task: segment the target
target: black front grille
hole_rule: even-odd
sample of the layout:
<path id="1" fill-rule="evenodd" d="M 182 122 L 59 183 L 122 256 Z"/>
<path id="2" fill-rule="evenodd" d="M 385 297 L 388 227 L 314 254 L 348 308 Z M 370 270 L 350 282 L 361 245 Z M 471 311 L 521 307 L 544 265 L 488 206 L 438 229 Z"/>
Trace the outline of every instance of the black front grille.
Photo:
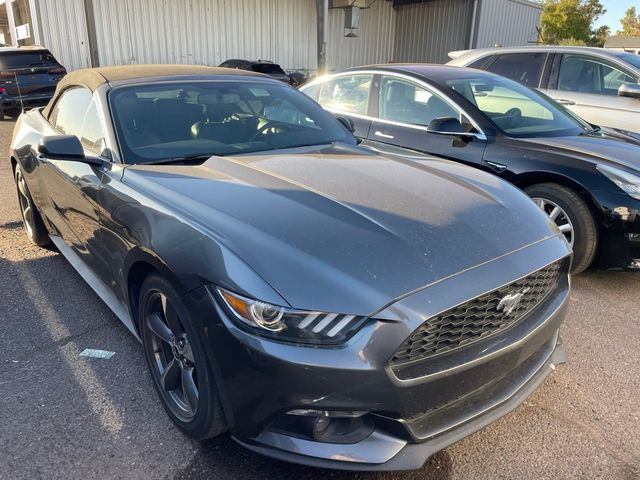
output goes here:
<path id="1" fill-rule="evenodd" d="M 556 286 L 562 270 L 563 261 L 561 260 L 518 280 L 448 310 L 426 321 L 406 340 L 393 356 L 390 363 L 394 367 L 422 360 L 472 344 L 511 327 L 521 320 L 537 306 Z"/>

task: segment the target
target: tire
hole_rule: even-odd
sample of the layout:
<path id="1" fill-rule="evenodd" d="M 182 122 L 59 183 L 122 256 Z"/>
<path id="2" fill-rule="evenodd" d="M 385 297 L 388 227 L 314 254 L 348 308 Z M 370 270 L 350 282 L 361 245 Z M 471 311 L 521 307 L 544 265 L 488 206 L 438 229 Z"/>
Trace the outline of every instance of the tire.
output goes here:
<path id="1" fill-rule="evenodd" d="M 568 222 L 573 228 L 573 260 L 571 274 L 577 274 L 583 272 L 591 265 L 597 253 L 598 239 L 598 232 L 594 217 L 588 206 L 576 192 L 559 184 L 551 183 L 543 183 L 528 187 L 523 190 L 541 206 L 540 200 L 548 202 L 544 209 L 548 215 L 553 210 L 554 206 L 560 207 L 562 213 L 555 219 L 556 223 L 566 221 L 561 215 L 566 215 Z M 566 222 L 559 227 L 565 228 Z"/>
<path id="2" fill-rule="evenodd" d="M 22 172 L 19 163 L 16 167 L 14 174 L 21 216 L 27 237 L 36 245 L 40 247 L 44 247 L 52 243 L 40 214 L 32 199 Z"/>
<path id="3" fill-rule="evenodd" d="M 19 108 L 15 109 L 5 109 L 4 114 L 14 120 L 15 120 L 19 117 L 22 112 L 23 111 Z"/>
<path id="4" fill-rule="evenodd" d="M 169 281 L 157 274 L 150 274 L 141 285 L 139 304 L 139 321 L 145 359 L 153 380 L 154 386 L 165 411 L 182 432 L 197 440 L 204 440 L 218 435 L 226 431 L 226 424 L 213 372 L 210 365 L 207 348 L 203 345 L 200 334 L 178 294 Z"/>

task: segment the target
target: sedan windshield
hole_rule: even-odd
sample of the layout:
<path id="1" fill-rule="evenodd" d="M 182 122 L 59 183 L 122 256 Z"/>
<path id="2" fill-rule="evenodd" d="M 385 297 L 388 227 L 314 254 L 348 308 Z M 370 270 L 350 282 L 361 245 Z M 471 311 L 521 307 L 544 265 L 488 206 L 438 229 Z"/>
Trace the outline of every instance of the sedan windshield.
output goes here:
<path id="1" fill-rule="evenodd" d="M 590 126 L 570 113 L 561 106 L 544 96 L 516 82 L 493 75 L 481 75 L 483 76 L 461 78 L 447 81 L 446 85 L 473 104 L 500 130 L 509 136 L 518 137 L 540 137 L 577 135 L 590 130 Z"/>
<path id="2" fill-rule="evenodd" d="M 203 81 L 157 83 L 116 88 L 108 96 L 120 147 L 126 163 L 151 163 L 162 160 L 203 155 L 230 155 L 339 142 L 356 143 L 355 138 L 334 118 L 306 96 L 287 86 L 263 81 L 235 82 L 209 80 Z"/>

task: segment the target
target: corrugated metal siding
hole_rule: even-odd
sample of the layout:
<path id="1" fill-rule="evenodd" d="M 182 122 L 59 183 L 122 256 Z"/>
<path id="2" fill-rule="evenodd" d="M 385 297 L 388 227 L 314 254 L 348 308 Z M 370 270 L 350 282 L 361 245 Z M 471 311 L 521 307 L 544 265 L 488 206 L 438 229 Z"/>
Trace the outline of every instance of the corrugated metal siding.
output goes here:
<path id="1" fill-rule="evenodd" d="M 216 65 L 229 58 L 266 59 L 277 61 L 284 69 L 316 68 L 316 18 L 314 0 L 93 0 L 95 13 L 100 63 L 106 65 L 133 63 L 182 63 Z"/>
<path id="2" fill-rule="evenodd" d="M 540 24 L 541 7 L 523 2 L 511 0 L 482 0 L 479 15 L 478 27 L 475 48 L 493 47 L 496 43 L 505 46 L 515 46 L 526 45 L 537 40 L 537 33 L 536 28 Z"/>
<path id="3" fill-rule="evenodd" d="M 60 63 L 66 67 L 69 71 L 90 66 L 90 59 L 89 46 L 86 25 L 84 5 L 82 0 L 37 0 L 37 6 L 40 10 L 40 18 L 43 22 L 40 26 L 40 35 L 41 43 L 49 49 Z"/>
<path id="4" fill-rule="evenodd" d="M 418 62 L 443 63 L 448 60 L 447 52 L 468 48 L 473 6 L 473 0 L 435 0 L 427 2 L 414 4 L 398 7 L 397 12 L 394 53 L 394 62 Z"/>
<path id="5" fill-rule="evenodd" d="M 358 38 L 345 38 L 344 21 L 344 10 L 338 8 L 330 9 L 328 23 L 327 66 L 329 70 L 338 70 L 353 66 L 389 62 L 393 56 L 393 48 L 395 32 L 395 19 L 396 15 L 391 2 L 384 0 L 377 0 L 367 9 L 362 9 L 360 13 L 360 27 L 357 31 Z"/>

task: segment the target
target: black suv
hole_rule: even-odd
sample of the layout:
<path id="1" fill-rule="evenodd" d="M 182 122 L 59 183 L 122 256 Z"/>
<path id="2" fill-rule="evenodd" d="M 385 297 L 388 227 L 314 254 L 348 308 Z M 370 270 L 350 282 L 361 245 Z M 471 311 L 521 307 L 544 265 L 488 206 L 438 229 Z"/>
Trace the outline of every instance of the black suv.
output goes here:
<path id="1" fill-rule="evenodd" d="M 42 47 L 0 47 L 0 119 L 4 119 L 5 115 L 17 117 L 23 107 L 33 107 L 46 105 L 52 97 L 58 82 L 67 73 L 65 68 L 56 60 L 49 50 Z"/>

